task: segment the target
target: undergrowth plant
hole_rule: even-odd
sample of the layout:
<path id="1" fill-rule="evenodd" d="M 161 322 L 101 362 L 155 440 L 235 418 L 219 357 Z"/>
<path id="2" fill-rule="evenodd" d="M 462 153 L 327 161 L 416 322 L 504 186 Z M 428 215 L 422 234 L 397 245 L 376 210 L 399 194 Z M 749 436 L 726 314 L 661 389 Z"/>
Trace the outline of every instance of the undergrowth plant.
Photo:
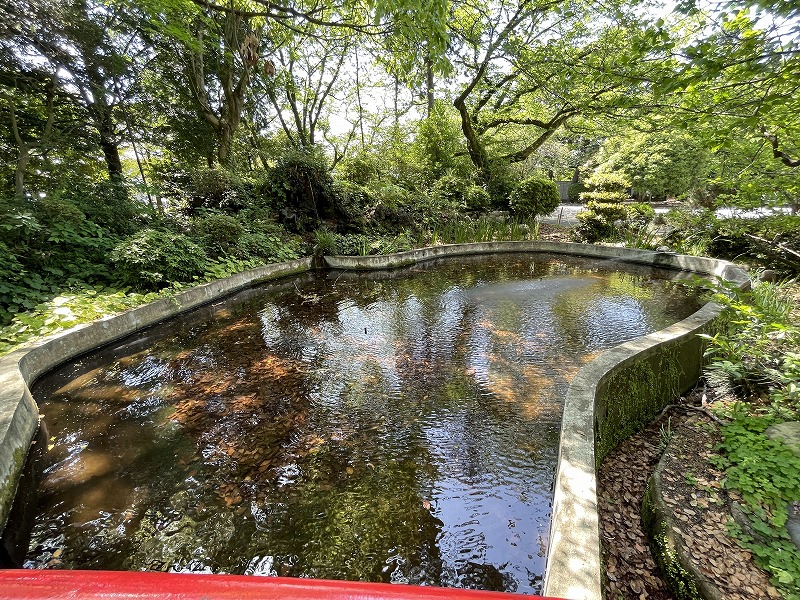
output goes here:
<path id="1" fill-rule="evenodd" d="M 786 526 L 790 511 L 794 511 L 800 496 L 800 457 L 785 444 L 767 437 L 764 433 L 768 426 L 776 422 L 776 416 L 755 416 L 741 404 L 734 411 L 734 421 L 722 428 L 723 441 L 720 447 L 722 454 L 712 459 L 712 463 L 725 471 L 724 486 L 737 492 L 743 500 L 743 509 L 750 524 L 744 528 L 736 522 L 731 526 L 732 532 L 744 547 L 751 551 L 757 564 L 770 574 L 772 582 L 787 600 L 800 600 L 800 553 L 791 541 Z"/>
<path id="2" fill-rule="evenodd" d="M 716 334 L 703 336 L 709 341 L 706 354 L 711 360 L 707 370 L 707 377 L 715 383 L 729 388 L 743 397 L 758 395 L 770 396 L 772 410 L 785 412 L 787 416 L 799 410 L 800 360 L 797 350 L 800 340 L 800 329 L 792 321 L 793 303 L 788 283 L 777 284 L 764 282 L 753 282 L 750 291 L 744 292 L 731 288 L 715 295 L 714 299 L 726 308 L 726 323 Z"/>
<path id="3" fill-rule="evenodd" d="M 787 600 L 800 600 L 800 553 L 790 540 L 786 526 L 790 511 L 795 510 L 800 497 L 800 456 L 782 442 L 768 438 L 764 433 L 770 425 L 800 417 L 800 355 L 797 350 L 800 339 L 800 329 L 792 323 L 793 307 L 789 284 L 754 283 L 749 293 L 730 289 L 714 298 L 727 308 L 727 323 L 717 334 L 708 337 L 710 362 L 706 377 L 714 383 L 728 385 L 731 392 L 747 402 L 736 402 L 730 416 L 732 421 L 721 428 L 723 441 L 711 463 L 725 471 L 723 486 L 741 496 L 748 525 L 732 524 L 732 532 L 742 546 L 751 551 L 757 564 L 770 574 L 772 582 Z"/>

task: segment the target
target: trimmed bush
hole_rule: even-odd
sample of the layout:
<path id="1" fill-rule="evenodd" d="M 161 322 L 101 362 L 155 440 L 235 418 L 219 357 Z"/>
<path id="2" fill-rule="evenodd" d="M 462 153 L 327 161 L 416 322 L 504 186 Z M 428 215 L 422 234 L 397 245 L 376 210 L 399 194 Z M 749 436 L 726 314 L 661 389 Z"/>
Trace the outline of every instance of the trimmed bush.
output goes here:
<path id="1" fill-rule="evenodd" d="M 559 205 L 560 201 L 557 185 L 553 181 L 534 177 L 521 181 L 510 196 L 509 204 L 513 213 L 522 218 L 532 218 L 549 214 Z"/>
<path id="2" fill-rule="evenodd" d="M 112 252 L 110 258 L 115 267 L 115 275 L 123 283 L 145 289 L 156 289 L 167 286 L 170 282 L 187 281 L 203 273 L 208 261 L 205 252 L 186 235 L 157 229 L 144 229 L 118 243 Z"/>
<path id="3" fill-rule="evenodd" d="M 623 174 L 611 172 L 600 172 L 594 174 L 586 180 L 585 184 L 588 191 L 580 193 L 580 201 L 587 204 L 591 201 L 606 203 L 622 202 L 630 199 L 630 191 L 631 183 Z"/>
<path id="4" fill-rule="evenodd" d="M 620 203 L 608 203 L 593 200 L 588 203 L 587 206 L 588 211 L 595 213 L 597 216 L 602 217 L 607 223 L 613 223 L 616 221 L 622 221 L 626 219 L 628 215 L 627 207 Z"/>
<path id="5" fill-rule="evenodd" d="M 480 213 L 488 211 L 491 207 L 491 198 L 487 190 L 482 187 L 475 185 L 470 185 L 464 192 L 464 200 L 467 210 Z"/>
<path id="6" fill-rule="evenodd" d="M 610 222 L 603 217 L 592 210 L 588 210 L 578 213 L 576 217 L 579 223 L 573 230 L 572 235 L 577 241 L 593 243 L 611 236 L 613 232 L 613 221 Z"/>

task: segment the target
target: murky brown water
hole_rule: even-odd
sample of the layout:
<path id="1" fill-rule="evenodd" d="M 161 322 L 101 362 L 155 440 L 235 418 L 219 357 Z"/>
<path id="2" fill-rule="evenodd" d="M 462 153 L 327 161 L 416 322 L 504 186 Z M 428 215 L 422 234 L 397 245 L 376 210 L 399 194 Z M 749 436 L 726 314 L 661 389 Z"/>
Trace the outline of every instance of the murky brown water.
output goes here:
<path id="1" fill-rule="evenodd" d="M 675 273 L 600 261 L 541 255 L 503 255 L 491 258 L 455 258 L 391 272 L 365 274 L 338 272 L 296 277 L 246 291 L 69 364 L 38 382 L 34 390 L 49 429 L 52 462 L 41 485 L 40 511 L 26 565 L 32 567 L 218 572 L 400 582 L 535 593 L 541 589 L 563 394 L 575 372 L 601 350 L 675 322 L 699 308 L 695 292 L 667 279 Z"/>

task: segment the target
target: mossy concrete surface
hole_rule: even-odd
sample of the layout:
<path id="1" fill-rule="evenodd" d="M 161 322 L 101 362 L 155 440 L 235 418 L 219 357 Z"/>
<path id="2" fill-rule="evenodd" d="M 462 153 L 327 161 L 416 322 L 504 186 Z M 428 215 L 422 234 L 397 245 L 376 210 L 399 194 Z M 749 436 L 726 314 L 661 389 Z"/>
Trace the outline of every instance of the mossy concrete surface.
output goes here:
<path id="1" fill-rule="evenodd" d="M 596 470 L 603 457 L 621 441 L 650 421 L 661 410 L 697 381 L 703 360 L 701 339 L 698 334 L 712 329 L 722 309 L 716 303 L 708 303 L 690 317 L 662 330 L 623 344 L 607 351 L 579 371 L 567 392 L 562 419 L 560 450 L 556 476 L 551 532 L 543 595 L 578 600 L 600 600 L 602 596 L 602 551 L 597 513 Z M 630 255 L 630 262 L 646 262 L 649 254 L 653 265 L 687 269 L 746 288 L 750 279 L 744 271 L 725 261 L 615 248 L 619 261 Z"/>
<path id="2" fill-rule="evenodd" d="M 690 386 L 701 360 L 699 345 L 690 339 L 719 313 L 717 305 L 708 305 L 689 318 L 672 327 L 609 350 L 581 370 L 572 383 L 565 399 L 544 594 L 553 597 L 598 600 L 602 598 L 600 548 L 595 475 L 596 434 L 600 431 L 600 455 L 622 437 L 617 431 L 630 417 L 639 422 L 661 402 L 671 402 L 670 393 L 684 385 Z M 45 339 L 0 359 L 0 531 L 5 525 L 24 461 L 38 424 L 38 410 L 27 387 L 43 373 L 68 360 L 154 324 L 258 282 L 306 271 L 316 266 L 311 258 L 254 269 L 191 289 L 166 300 L 162 300 Z M 382 256 L 350 257 L 326 257 L 320 262 L 330 269 L 377 270 L 401 267 L 441 257 L 512 252 L 545 252 L 607 259 L 675 269 L 746 285 L 749 279 L 741 269 L 729 263 L 713 259 L 614 247 L 567 243 L 528 241 L 447 245 Z M 657 398 L 629 398 L 654 385 L 663 391 Z M 663 367 L 680 380 L 663 382 L 659 374 Z M 645 385 L 637 379 L 641 373 L 652 373 Z M 595 402 L 599 395 L 601 410 L 595 411 Z M 622 398 L 614 390 L 625 390 Z"/>
<path id="3" fill-rule="evenodd" d="M 672 511 L 665 501 L 662 490 L 662 478 L 666 456 L 669 451 L 668 447 L 649 482 L 642 506 L 642 521 L 652 547 L 655 559 L 668 586 L 678 600 L 724 600 L 725 594 L 706 577 L 684 549 Z"/>
<path id="4" fill-rule="evenodd" d="M 293 261 L 257 268 L 230 277 L 194 287 L 169 298 L 159 300 L 125 312 L 119 315 L 95 321 L 43 339 L 0 358 L 0 532 L 5 527 L 30 445 L 39 426 L 39 413 L 28 387 L 39 376 L 64 362 L 142 329 L 257 283 L 306 271 L 311 268 L 311 259 L 301 259 Z"/>

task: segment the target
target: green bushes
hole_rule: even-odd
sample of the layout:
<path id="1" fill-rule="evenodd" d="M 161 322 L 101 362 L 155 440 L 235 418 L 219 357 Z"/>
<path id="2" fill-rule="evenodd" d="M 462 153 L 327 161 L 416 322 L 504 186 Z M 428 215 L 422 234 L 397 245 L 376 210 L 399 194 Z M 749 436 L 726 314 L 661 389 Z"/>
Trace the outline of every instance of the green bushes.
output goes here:
<path id="1" fill-rule="evenodd" d="M 580 196 L 586 189 L 582 182 L 578 182 L 569 185 L 567 193 L 568 197 L 568 202 L 571 204 L 578 204 L 581 200 Z"/>
<path id="2" fill-rule="evenodd" d="M 509 204 L 512 211 L 518 217 L 526 219 L 549 214 L 559 205 L 560 199 L 557 185 L 553 182 L 545 179 L 532 177 L 524 180 L 517 185 L 511 194 Z"/>
<path id="3" fill-rule="evenodd" d="M 230 252 L 237 244 L 240 237 L 244 232 L 244 227 L 233 215 L 217 212 L 209 212 L 194 220 L 192 224 L 192 232 L 194 236 L 210 255 L 217 256 Z"/>
<path id="4" fill-rule="evenodd" d="M 645 234 L 655 215 L 653 207 L 645 203 L 633 203 L 627 204 L 590 201 L 587 206 L 588 210 L 577 214 L 577 218 L 579 222 L 573 233 L 576 239 L 591 243 L 606 239 L 631 239 L 636 246 L 648 245 L 641 242 L 650 237 Z"/>
<path id="5" fill-rule="evenodd" d="M 800 355 L 796 352 L 800 341 L 800 330 L 793 321 L 792 289 L 785 284 L 754 282 L 749 293 L 733 289 L 716 295 L 714 299 L 727 307 L 728 325 L 712 336 L 706 336 L 709 344 L 707 354 L 712 359 L 705 375 L 719 393 L 727 392 L 744 401 L 733 403 L 728 415 L 733 419 L 721 428 L 723 439 L 719 456 L 711 461 L 718 467 L 725 470 L 724 487 L 736 491 L 741 498 L 741 507 L 747 522 L 738 522 L 732 526 L 732 531 L 743 546 L 751 551 L 755 562 L 770 574 L 772 583 L 788 598 L 795 598 L 800 580 L 800 555 L 790 541 L 786 528 L 788 511 L 796 509 L 800 487 L 800 457 L 786 444 L 769 438 L 764 434 L 768 426 L 800 418 Z"/>
<path id="6" fill-rule="evenodd" d="M 121 241 L 112 251 L 110 259 L 115 268 L 115 275 L 122 282 L 142 289 L 157 289 L 167 286 L 170 282 L 191 281 L 193 277 L 202 274 L 208 263 L 208 258 L 203 250 L 186 235 L 157 229 L 144 229 Z"/>
<path id="7" fill-rule="evenodd" d="M 464 202 L 468 211 L 475 213 L 480 213 L 487 212 L 491 207 L 491 198 L 488 192 L 485 188 L 475 185 L 469 185 L 464 191 Z"/>
<path id="8" fill-rule="evenodd" d="M 237 245 L 232 254 L 241 259 L 260 259 L 265 262 L 281 262 L 299 258 L 301 254 L 301 244 L 299 239 L 284 240 L 278 233 L 266 231 L 244 232 L 238 239 Z"/>
<path id="9" fill-rule="evenodd" d="M 756 264 L 771 268 L 781 269 L 793 274 L 800 273 L 800 260 L 794 252 L 800 251 L 800 215 L 774 215 L 755 219 L 747 219 L 735 218 L 714 220 L 714 229 L 710 236 L 708 250 L 720 256 L 736 259 L 743 255 Z"/>
<path id="10" fill-rule="evenodd" d="M 509 207 L 509 200 L 512 193 L 520 181 L 520 177 L 509 164 L 503 162 L 495 161 L 489 164 L 485 169 L 484 178 L 486 181 L 486 188 L 491 200 L 491 207 L 497 210 L 507 210 Z"/>
<path id="11" fill-rule="evenodd" d="M 129 235 L 153 218 L 153 212 L 148 206 L 134 199 L 131 194 L 131 190 L 125 185 L 113 182 L 106 181 L 97 183 L 87 188 L 62 190 L 53 194 L 53 198 L 57 198 L 78 208 L 84 215 L 86 219 L 113 235 L 118 236 Z"/>
<path id="12" fill-rule="evenodd" d="M 206 167 L 197 169 L 190 174 L 190 183 L 187 191 L 189 203 L 190 212 L 200 208 L 236 210 L 245 206 L 248 202 L 248 189 L 246 183 L 229 171 L 217 166 L 210 168 Z"/>
<path id="13" fill-rule="evenodd" d="M 281 221 L 292 230 L 300 232 L 310 230 L 318 226 L 321 220 L 335 216 L 336 207 L 334 183 L 327 157 L 319 147 L 310 149 L 290 149 L 280 156 L 275 167 L 270 172 L 271 192 L 276 199 Z"/>

